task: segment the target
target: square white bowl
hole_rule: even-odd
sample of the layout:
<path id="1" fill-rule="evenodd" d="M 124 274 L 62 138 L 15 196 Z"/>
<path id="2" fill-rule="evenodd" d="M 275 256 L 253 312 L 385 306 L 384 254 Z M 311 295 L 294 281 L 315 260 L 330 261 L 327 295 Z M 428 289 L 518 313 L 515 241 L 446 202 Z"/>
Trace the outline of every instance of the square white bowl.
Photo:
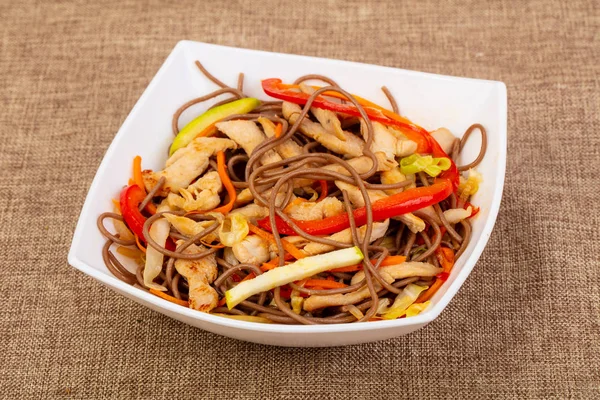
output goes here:
<path id="1" fill-rule="evenodd" d="M 444 76 L 344 61 L 241 49 L 181 40 L 175 47 L 134 107 L 109 147 L 90 188 L 77 225 L 68 257 L 71 265 L 125 296 L 156 311 L 191 325 L 228 337 L 270 345 L 319 347 L 345 345 L 383 340 L 413 332 L 434 320 L 450 302 L 477 262 L 493 229 L 501 201 L 506 166 L 507 112 L 506 86 L 501 82 Z M 239 72 L 245 73 L 244 90 L 248 95 L 267 99 L 259 84 L 263 78 L 278 77 L 289 83 L 301 75 L 316 73 L 332 77 L 346 90 L 380 104 L 387 104 L 380 87 L 386 85 L 395 96 L 402 114 L 429 130 L 443 126 L 448 128 L 456 135 L 461 135 L 471 123 L 479 122 L 488 129 L 488 150 L 483 162 L 476 168 L 484 175 L 484 181 L 473 201 L 482 210 L 473 220 L 473 239 L 453 269 L 449 278 L 433 298 L 429 309 L 415 317 L 387 321 L 336 325 L 293 326 L 244 322 L 211 315 L 176 305 L 133 287 L 115 278 L 106 268 L 101 257 L 101 250 L 104 240 L 96 226 L 96 219 L 99 214 L 112 208 L 111 199 L 116 197 L 130 175 L 131 161 L 135 155 L 142 155 L 144 168 L 160 169 L 167 157 L 167 150 L 172 140 L 171 119 L 173 112 L 184 102 L 217 89 L 215 85 L 198 72 L 194 60 L 199 60 L 222 81 L 234 86 Z M 479 138 L 475 135 L 462 152 L 463 162 L 473 159 L 479 149 Z M 185 124 L 212 103 L 207 102 L 185 112 L 180 123 Z"/>

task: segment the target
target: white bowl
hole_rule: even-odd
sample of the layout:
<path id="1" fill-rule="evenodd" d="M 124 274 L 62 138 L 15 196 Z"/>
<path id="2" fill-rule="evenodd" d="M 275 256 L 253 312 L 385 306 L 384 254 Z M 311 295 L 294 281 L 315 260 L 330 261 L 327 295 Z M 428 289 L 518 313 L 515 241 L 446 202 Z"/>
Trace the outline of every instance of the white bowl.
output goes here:
<path id="1" fill-rule="evenodd" d="M 507 111 L 506 86 L 500 82 L 444 76 L 351 62 L 226 47 L 182 40 L 176 46 L 132 110 L 109 147 L 90 188 L 77 225 L 68 257 L 71 265 L 125 296 L 156 311 L 191 325 L 225 336 L 258 343 L 285 346 L 335 346 L 377 341 L 410 333 L 433 321 L 449 303 L 474 267 L 484 248 L 493 229 L 501 200 L 506 164 Z M 235 87 L 239 71 L 245 74 L 244 91 L 249 95 L 267 99 L 260 87 L 261 78 L 278 77 L 289 83 L 303 74 L 316 73 L 332 77 L 346 90 L 383 105 L 387 104 L 380 87 L 386 85 L 396 97 L 401 113 L 427 129 L 444 126 L 459 136 L 473 123 L 480 122 L 487 128 L 489 144 L 486 157 L 478 168 L 485 180 L 473 201 L 482 210 L 473 221 L 473 239 L 445 283 L 432 299 L 432 306 L 418 316 L 396 320 L 336 325 L 294 326 L 245 322 L 215 316 L 182 307 L 135 288 L 115 278 L 106 268 L 101 257 L 101 250 L 104 240 L 96 226 L 96 219 L 99 214 L 112 208 L 111 198 L 115 198 L 130 176 L 132 158 L 138 154 L 142 156 L 144 168 L 162 168 L 167 157 L 167 150 L 172 140 L 171 119 L 173 112 L 184 102 L 217 89 L 215 85 L 204 77 L 193 64 L 198 59 L 221 80 Z M 475 134 L 462 154 L 467 162 L 474 158 L 479 149 L 479 138 Z M 209 105 L 205 103 L 185 113 L 181 122 L 186 123 Z"/>

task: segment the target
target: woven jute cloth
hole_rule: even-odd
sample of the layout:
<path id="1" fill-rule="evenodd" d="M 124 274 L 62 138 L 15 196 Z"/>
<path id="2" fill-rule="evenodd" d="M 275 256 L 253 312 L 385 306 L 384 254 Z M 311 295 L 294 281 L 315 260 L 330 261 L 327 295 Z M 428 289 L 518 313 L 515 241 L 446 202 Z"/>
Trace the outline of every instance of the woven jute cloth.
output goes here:
<path id="1" fill-rule="evenodd" d="M 596 1 L 460 2 L 430 1 L 359 1 L 271 2 L 263 1 L 79 2 L 5 1 L 0 2 L 0 351 L 0 398 L 29 399 L 150 398 L 183 399 L 459 398 L 600 398 L 600 177 L 600 8 Z M 217 336 L 164 317 L 118 295 L 67 265 L 67 252 L 85 195 L 106 149 L 131 108 L 176 43 L 183 38 L 240 47 L 350 60 L 436 73 L 504 81 L 508 89 L 508 161 L 505 190 L 498 221 L 484 253 L 465 285 L 439 318 L 419 332 L 383 342 L 339 348 L 308 349 L 261 346 Z"/>

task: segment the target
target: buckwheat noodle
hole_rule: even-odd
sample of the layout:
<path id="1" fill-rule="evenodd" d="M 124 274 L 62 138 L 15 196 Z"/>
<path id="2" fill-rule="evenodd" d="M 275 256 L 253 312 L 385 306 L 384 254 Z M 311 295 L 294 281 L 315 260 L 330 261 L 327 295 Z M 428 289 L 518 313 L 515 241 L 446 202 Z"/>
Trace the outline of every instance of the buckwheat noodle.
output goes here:
<path id="1" fill-rule="evenodd" d="M 312 74 L 300 77 L 295 81 L 296 85 L 312 80 L 322 81 L 328 85 L 316 89 L 308 98 L 292 126 L 282 114 L 282 101 L 264 101 L 250 113 L 230 116 L 224 120 L 240 120 L 257 121 L 261 117 L 281 126 L 281 135 L 268 138 L 256 146 L 250 154 L 241 149 L 226 153 L 227 171 L 236 190 L 247 190 L 256 204 L 267 209 L 278 265 L 285 266 L 286 252 L 276 219 L 281 219 L 302 240 L 327 246 L 335 250 L 358 246 L 365 256 L 360 270 L 364 277 L 358 283 L 350 283 L 357 272 L 331 272 L 325 275 L 345 285 L 329 288 L 304 287 L 300 282 L 293 282 L 286 286 L 298 296 L 351 296 L 368 291 L 368 298 L 363 297 L 349 305 L 331 306 L 309 312 L 292 308 L 280 287 L 252 296 L 231 309 L 220 304 L 210 312 L 241 316 L 258 316 L 279 324 L 334 324 L 369 321 L 376 317 L 381 299 L 389 299 L 391 303 L 410 283 L 430 284 L 436 278 L 415 276 L 388 282 L 381 273 L 381 264 L 387 256 L 404 255 L 408 261 L 428 262 L 439 267 L 437 255 L 441 246 L 452 248 L 457 259 L 464 253 L 469 244 L 472 230 L 470 221 L 466 218 L 457 223 L 450 223 L 443 212 L 458 205 L 456 194 L 434 205 L 435 217 L 420 210 L 413 214 L 425 222 L 427 229 L 417 232 L 398 220 L 392 219 L 384 236 L 371 242 L 374 220 L 371 191 L 399 190 L 414 183 L 418 187 L 430 186 L 434 180 L 422 172 L 418 173 L 418 178 L 387 184 L 382 183 L 378 171 L 378 158 L 372 150 L 375 132 L 372 123 L 361 103 L 329 77 Z M 142 231 L 144 243 L 164 256 L 163 269 L 154 281 L 168 289 L 165 293 L 180 301 L 188 301 L 188 280 L 175 269 L 177 259 L 195 262 L 211 255 L 216 255 L 218 275 L 211 285 L 221 297 L 239 281 L 264 274 L 259 265 L 246 263 L 230 264 L 222 247 L 206 243 L 207 236 L 216 234 L 221 222 L 214 214 L 179 211 L 162 211 L 148 216 L 145 206 L 156 201 L 166 182 L 164 175 L 151 189 L 140 204 L 139 211 L 147 216 Z M 329 150 L 300 131 L 301 124 L 311 117 L 312 103 L 326 92 L 335 92 L 344 98 L 341 102 L 355 107 L 364 123 L 363 135 L 356 127 L 360 120 L 353 117 L 344 119 L 342 126 L 364 139 L 363 154 L 369 164 L 361 174 L 349 161 Z M 304 232 L 284 210 L 291 204 L 293 196 L 308 196 L 300 182 L 313 182 L 321 179 L 334 188 L 326 197 L 339 199 L 348 216 L 350 243 Z M 106 212 L 99 215 L 97 221 L 98 229 L 106 239 L 102 249 L 102 257 L 108 269 L 116 278 L 145 290 L 143 259 L 139 261 L 134 274 L 130 272 L 111 250 L 111 245 L 135 248 L 136 240 L 123 240 L 104 226 L 105 219 L 124 222 L 123 216 L 115 212 Z M 228 94 L 232 96 L 215 103 L 213 107 L 243 98 L 244 74 L 239 74 L 236 87 L 230 87 L 208 72 L 200 62 L 196 62 L 199 71 L 220 89 L 190 100 L 176 110 L 172 119 L 172 132 L 178 134 L 181 114 L 192 106 Z M 162 246 L 150 235 L 151 226 L 169 214 L 205 222 L 205 228 L 193 236 L 172 227 L 168 239 L 176 245 Z M 481 124 L 472 124 L 460 139 L 455 139 L 449 156 L 456 161 L 473 131 L 478 130 L 481 136 L 481 148 L 473 162 L 457 167 L 461 172 L 481 164 L 487 150 L 487 132 Z M 347 191 L 335 188 L 334 182 L 343 182 L 354 186 L 364 206 L 366 223 L 360 230 L 353 215 L 355 208 Z M 299 144 L 302 153 L 265 165 L 260 162 L 265 154 L 290 141 Z M 397 101 L 384 85 L 381 89 L 388 99 L 394 113 L 398 113 Z M 201 246 L 201 251 L 193 253 L 184 251 L 193 244 Z M 209 170 L 218 170 L 216 163 L 211 159 Z M 365 314 L 356 315 L 355 309 Z"/>

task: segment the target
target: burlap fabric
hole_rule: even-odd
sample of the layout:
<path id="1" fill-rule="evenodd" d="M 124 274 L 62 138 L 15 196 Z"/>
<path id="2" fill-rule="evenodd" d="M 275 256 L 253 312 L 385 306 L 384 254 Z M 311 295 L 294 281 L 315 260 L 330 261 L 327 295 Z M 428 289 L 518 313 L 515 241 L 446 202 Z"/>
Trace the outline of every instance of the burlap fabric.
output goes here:
<path id="1" fill-rule="evenodd" d="M 0 398 L 31 399 L 54 398 L 221 398 L 225 399 L 416 398 L 600 398 L 600 221 L 598 163 L 600 159 L 600 13 L 596 1 L 397 2 L 321 1 L 308 4 L 268 2 L 131 2 L 55 3 L 3 0 L 0 5 L 0 205 L 0 248 L 2 264 L 0 284 Z M 508 165 L 504 198 L 494 233 L 476 268 L 447 310 L 434 323 L 412 335 L 374 344 L 328 349 L 288 349 L 255 345 L 219 337 L 168 319 L 117 295 L 67 265 L 67 252 L 82 203 L 102 156 L 127 114 L 176 42 L 182 38 L 249 48 L 352 60 L 431 72 L 505 81 L 509 96 Z"/>

